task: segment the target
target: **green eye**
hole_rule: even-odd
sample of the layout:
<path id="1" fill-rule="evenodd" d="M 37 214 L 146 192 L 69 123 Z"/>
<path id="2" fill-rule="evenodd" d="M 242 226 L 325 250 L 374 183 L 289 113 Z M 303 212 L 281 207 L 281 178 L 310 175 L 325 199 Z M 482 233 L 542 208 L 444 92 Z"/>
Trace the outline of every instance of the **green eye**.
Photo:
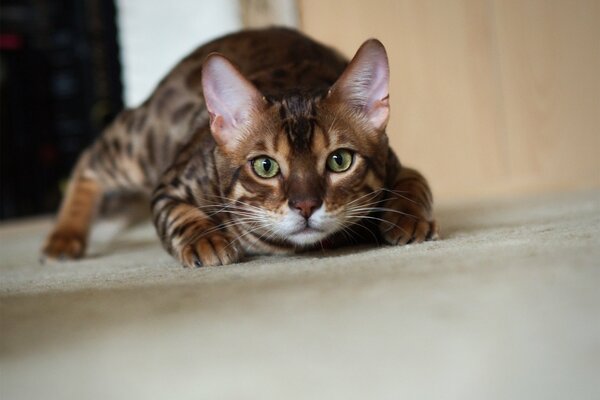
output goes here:
<path id="1" fill-rule="evenodd" d="M 330 171 L 338 173 L 348 170 L 352 163 L 353 159 L 353 153 L 347 150 L 343 149 L 339 149 L 330 154 L 327 160 L 327 165 Z"/>
<path id="2" fill-rule="evenodd" d="M 251 161 L 251 164 L 255 173 L 260 177 L 265 178 L 271 178 L 275 176 L 279 173 L 279 166 L 277 162 L 273 159 L 265 156 L 261 156 Z"/>

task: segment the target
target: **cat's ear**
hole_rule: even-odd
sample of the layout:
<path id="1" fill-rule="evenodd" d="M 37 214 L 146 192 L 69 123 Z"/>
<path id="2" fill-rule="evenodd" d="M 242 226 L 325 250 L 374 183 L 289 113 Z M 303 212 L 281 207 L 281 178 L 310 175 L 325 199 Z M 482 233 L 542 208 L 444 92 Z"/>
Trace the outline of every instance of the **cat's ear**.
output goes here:
<path id="1" fill-rule="evenodd" d="M 205 103 L 210 116 L 210 128 L 214 138 L 218 145 L 231 148 L 237 143 L 250 124 L 253 113 L 266 103 L 260 92 L 223 56 L 213 53 L 207 57 L 202 68 L 202 84 Z"/>
<path id="2" fill-rule="evenodd" d="M 349 105 L 363 115 L 374 129 L 382 130 L 386 127 L 389 117 L 389 67 L 387 55 L 383 44 L 374 38 L 363 43 L 347 67 L 330 90 L 329 97 Z"/>

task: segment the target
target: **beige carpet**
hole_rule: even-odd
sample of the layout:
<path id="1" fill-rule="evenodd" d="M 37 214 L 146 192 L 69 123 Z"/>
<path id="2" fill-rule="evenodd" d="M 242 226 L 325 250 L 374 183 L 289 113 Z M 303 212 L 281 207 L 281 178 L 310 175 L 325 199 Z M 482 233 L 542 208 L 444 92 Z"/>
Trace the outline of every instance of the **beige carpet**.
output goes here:
<path id="1" fill-rule="evenodd" d="M 89 260 L 41 267 L 37 262 L 37 251 L 50 222 L 46 219 L 0 226 L 1 283 L 0 398 L 7 399 L 400 399 L 600 399 L 600 191 L 579 193 L 441 207 L 439 214 L 445 240 L 407 247 L 363 248 L 290 257 L 264 257 L 228 267 L 183 270 L 161 250 L 148 224 L 115 235 L 115 222 L 99 226 Z"/>

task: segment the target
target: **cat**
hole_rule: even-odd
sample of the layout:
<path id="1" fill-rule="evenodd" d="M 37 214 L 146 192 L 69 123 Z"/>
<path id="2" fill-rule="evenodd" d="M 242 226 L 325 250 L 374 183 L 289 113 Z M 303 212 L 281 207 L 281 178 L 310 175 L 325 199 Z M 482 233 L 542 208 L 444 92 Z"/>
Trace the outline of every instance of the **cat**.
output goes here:
<path id="1" fill-rule="evenodd" d="M 386 128 L 389 117 L 389 67 L 385 48 L 376 38 L 365 41 L 350 62 L 337 52 L 287 27 L 239 31 L 204 44 L 178 63 L 143 104 L 136 108 L 123 110 L 96 141 L 82 153 L 75 167 L 53 229 L 42 250 L 47 259 L 74 259 L 84 255 L 89 230 L 103 195 L 110 192 L 143 192 L 149 196 L 154 225 L 164 248 L 185 267 L 221 265 L 239 262 L 248 254 L 275 254 L 334 247 L 360 242 L 373 242 L 400 245 L 439 238 L 432 210 L 432 195 L 426 180 L 415 170 L 402 166 L 388 144 Z"/>

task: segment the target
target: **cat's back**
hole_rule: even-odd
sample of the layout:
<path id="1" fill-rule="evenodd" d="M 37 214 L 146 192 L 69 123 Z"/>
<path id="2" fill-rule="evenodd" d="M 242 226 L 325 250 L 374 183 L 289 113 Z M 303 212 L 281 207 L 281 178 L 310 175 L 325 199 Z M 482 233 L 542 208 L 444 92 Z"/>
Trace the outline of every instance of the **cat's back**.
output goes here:
<path id="1" fill-rule="evenodd" d="M 335 82 L 347 64 L 347 60 L 336 51 L 313 40 L 293 29 L 274 27 L 263 29 L 245 30 L 227 35 L 202 45 L 182 60 L 163 80 L 157 89 L 157 93 L 163 87 L 170 87 L 201 96 L 201 70 L 203 61 L 210 53 L 217 52 L 225 56 L 239 68 L 243 75 L 253 82 L 264 94 L 277 96 L 288 90 L 318 90 L 328 87 Z"/>

